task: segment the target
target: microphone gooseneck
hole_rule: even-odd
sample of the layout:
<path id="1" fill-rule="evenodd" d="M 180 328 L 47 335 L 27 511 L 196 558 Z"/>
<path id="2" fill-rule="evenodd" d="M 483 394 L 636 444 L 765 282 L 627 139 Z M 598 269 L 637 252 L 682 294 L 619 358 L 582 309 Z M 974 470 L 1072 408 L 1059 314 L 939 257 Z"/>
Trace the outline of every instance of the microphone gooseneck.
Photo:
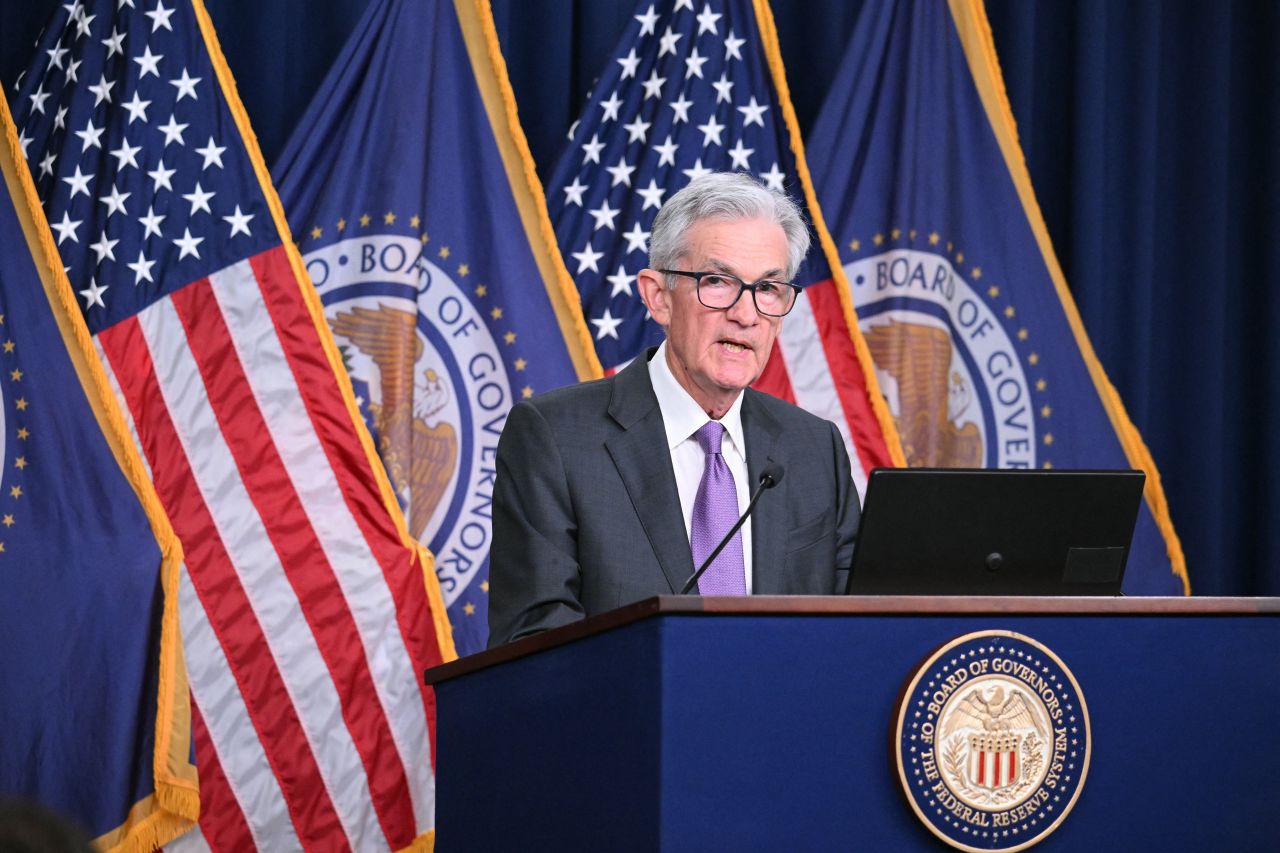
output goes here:
<path id="1" fill-rule="evenodd" d="M 680 591 L 681 595 L 688 594 L 716 558 L 732 539 L 750 515 L 763 492 L 777 485 L 782 479 L 785 470 L 779 463 L 769 463 L 762 471 L 756 488 L 750 499 L 746 509 L 737 521 L 711 553 L 690 577 Z"/>

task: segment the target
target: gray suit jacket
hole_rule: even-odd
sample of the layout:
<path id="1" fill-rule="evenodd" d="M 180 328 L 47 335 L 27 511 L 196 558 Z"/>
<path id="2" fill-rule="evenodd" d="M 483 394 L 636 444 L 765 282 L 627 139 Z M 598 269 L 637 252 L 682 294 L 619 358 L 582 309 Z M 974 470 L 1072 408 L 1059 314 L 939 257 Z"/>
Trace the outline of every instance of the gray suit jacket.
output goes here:
<path id="1" fill-rule="evenodd" d="M 676 594 L 695 570 L 661 415 L 644 358 L 638 358 L 615 377 L 560 389 L 516 405 L 509 415 L 498 446 L 490 572 L 489 640 L 491 647 L 658 594 Z M 750 481 L 753 490 L 765 465 L 775 461 L 784 467 L 782 482 L 762 495 L 752 517 L 754 594 L 830 594 L 843 591 L 860 513 L 845 446 L 835 425 L 775 398 L 747 388 L 741 411 Z"/>

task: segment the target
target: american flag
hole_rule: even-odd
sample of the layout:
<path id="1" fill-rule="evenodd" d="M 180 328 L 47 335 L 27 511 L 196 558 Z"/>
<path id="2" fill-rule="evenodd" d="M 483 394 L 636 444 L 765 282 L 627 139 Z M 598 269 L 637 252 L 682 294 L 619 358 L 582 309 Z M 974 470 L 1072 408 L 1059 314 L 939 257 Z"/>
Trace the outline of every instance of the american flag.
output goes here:
<path id="1" fill-rule="evenodd" d="M 728 170 L 751 172 L 772 188 L 789 193 L 809 214 L 818 240 L 795 280 L 806 292 L 785 321 L 769 364 L 756 386 L 836 423 L 848 444 L 859 494 L 865 490 L 866 472 L 879 465 L 903 464 L 891 417 L 881 397 L 834 250 L 817 211 L 782 70 L 776 34 L 767 3 L 748 0 L 704 0 L 697 9 L 693 0 L 644 0 L 596 86 L 550 182 L 547 199 L 561 251 L 576 282 L 600 361 L 607 371 L 614 371 L 663 338 L 660 328 L 648 315 L 635 286 L 635 274 L 647 265 L 649 229 L 662 201 L 694 178 L 711 171 Z"/>
<path id="2" fill-rule="evenodd" d="M 336 349 L 305 276 L 206 12 L 198 0 L 99 0 L 69 3 L 55 14 L 15 95 L 20 139 L 83 314 L 187 556 L 179 602 L 191 695 L 204 836 L 177 842 L 193 849 L 398 849 L 431 839 L 434 829 L 434 697 L 421 683 L 422 670 L 453 654 L 429 556 L 408 536 L 381 466 L 363 429 Z"/>

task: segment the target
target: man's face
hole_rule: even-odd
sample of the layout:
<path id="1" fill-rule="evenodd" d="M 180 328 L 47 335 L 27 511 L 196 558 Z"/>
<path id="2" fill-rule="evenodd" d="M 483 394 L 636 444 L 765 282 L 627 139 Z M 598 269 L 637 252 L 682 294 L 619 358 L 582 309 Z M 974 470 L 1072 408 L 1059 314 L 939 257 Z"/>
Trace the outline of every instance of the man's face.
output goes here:
<path id="1" fill-rule="evenodd" d="M 648 269 L 640 274 L 639 284 L 653 318 L 666 330 L 670 368 L 678 381 L 712 417 L 721 417 L 742 390 L 761 375 L 779 330 L 782 319 L 759 314 L 749 293 L 744 293 L 730 309 L 710 309 L 699 303 L 694 278 L 675 276 L 676 287 L 669 290 L 662 275 Z M 731 221 L 708 220 L 697 223 L 686 233 L 686 253 L 675 268 L 693 272 L 710 271 L 730 273 L 749 283 L 765 278 L 784 278 L 789 251 L 782 227 L 764 218 Z"/>

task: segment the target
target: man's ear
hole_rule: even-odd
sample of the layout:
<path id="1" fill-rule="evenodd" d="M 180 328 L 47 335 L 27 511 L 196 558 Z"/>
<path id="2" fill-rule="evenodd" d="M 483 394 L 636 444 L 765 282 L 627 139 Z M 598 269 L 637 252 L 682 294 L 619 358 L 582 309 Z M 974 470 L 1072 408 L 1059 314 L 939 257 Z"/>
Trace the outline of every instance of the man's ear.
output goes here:
<path id="1" fill-rule="evenodd" d="M 665 276 L 652 269 L 644 268 L 637 275 L 637 284 L 640 295 L 650 314 L 657 323 L 665 328 L 670 322 L 673 292 L 666 285 Z"/>

